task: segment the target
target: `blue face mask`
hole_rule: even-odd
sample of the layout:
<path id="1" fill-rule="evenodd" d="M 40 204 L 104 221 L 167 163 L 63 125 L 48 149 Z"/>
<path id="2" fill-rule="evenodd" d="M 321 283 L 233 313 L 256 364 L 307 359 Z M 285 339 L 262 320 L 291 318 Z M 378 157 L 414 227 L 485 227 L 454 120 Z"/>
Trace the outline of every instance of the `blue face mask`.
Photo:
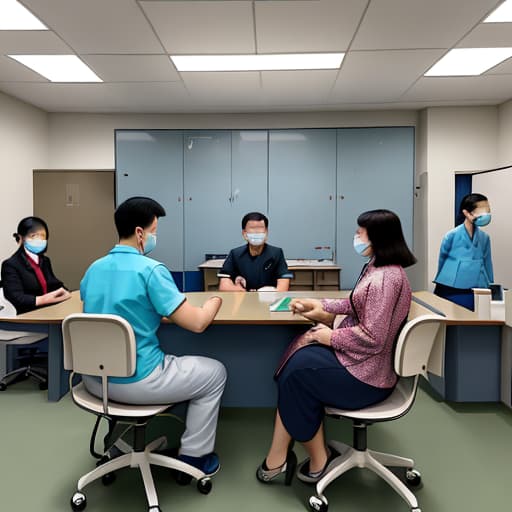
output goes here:
<path id="1" fill-rule="evenodd" d="M 481 215 L 480 215 L 473 221 L 474 225 L 478 226 L 479 227 L 487 226 L 491 221 L 491 214 L 489 213 L 485 213 Z"/>
<path id="2" fill-rule="evenodd" d="M 25 249 L 33 253 L 34 254 L 38 254 L 42 252 L 46 249 L 47 245 L 47 241 L 45 240 L 38 239 L 35 239 L 31 240 L 26 240 L 24 241 L 24 245 Z"/>
<path id="3" fill-rule="evenodd" d="M 371 242 L 362 242 L 359 236 L 355 234 L 353 243 L 354 249 L 356 253 L 362 256 L 366 256 L 364 254 L 369 247 L 371 246 Z"/>
<path id="4" fill-rule="evenodd" d="M 156 242 L 157 238 L 155 234 L 148 232 L 147 234 L 146 241 L 145 241 L 143 254 L 146 255 L 150 253 L 156 246 Z"/>

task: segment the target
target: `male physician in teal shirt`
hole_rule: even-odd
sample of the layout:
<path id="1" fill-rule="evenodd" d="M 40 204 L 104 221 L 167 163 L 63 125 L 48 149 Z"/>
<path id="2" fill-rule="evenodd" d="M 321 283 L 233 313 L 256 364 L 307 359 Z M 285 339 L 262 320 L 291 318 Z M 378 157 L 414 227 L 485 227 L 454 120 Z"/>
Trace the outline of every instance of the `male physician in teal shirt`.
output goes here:
<path id="1" fill-rule="evenodd" d="M 109 378 L 109 398 L 120 402 L 139 404 L 156 404 L 189 401 L 185 431 L 182 437 L 179 458 L 210 475 L 218 471 L 220 465 L 214 447 L 219 407 L 226 380 L 226 370 L 220 362 L 206 357 L 167 355 L 162 351 L 156 334 L 162 318 L 166 316 L 179 326 L 199 334 L 210 324 L 221 306 L 221 299 L 215 296 L 208 298 L 201 308 L 190 305 L 183 294 L 179 292 L 169 271 L 163 264 L 146 256 L 156 246 L 156 235 L 159 217 L 165 216 L 165 211 L 161 205 L 152 199 L 143 197 L 132 197 L 120 205 L 115 212 L 115 222 L 120 242 L 105 256 L 97 260 L 90 266 L 81 282 L 80 291 L 85 313 L 116 314 L 126 319 L 132 325 L 136 339 L 136 372 L 129 378 Z M 84 376 L 84 383 L 91 393 L 101 397 L 101 385 L 94 377 Z"/>

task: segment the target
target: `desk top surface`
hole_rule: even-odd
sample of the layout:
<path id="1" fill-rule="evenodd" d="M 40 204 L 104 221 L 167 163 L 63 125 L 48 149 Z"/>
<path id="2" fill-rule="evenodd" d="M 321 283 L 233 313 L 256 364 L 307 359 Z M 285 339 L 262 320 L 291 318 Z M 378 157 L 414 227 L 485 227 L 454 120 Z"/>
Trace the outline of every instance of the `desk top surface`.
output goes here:
<path id="1" fill-rule="evenodd" d="M 305 324 L 309 322 L 300 316 L 287 312 L 269 312 L 269 304 L 283 296 L 321 298 L 339 298 L 346 297 L 351 293 L 347 290 L 337 291 L 325 291 L 265 292 L 196 292 L 186 293 L 187 299 L 193 306 L 201 306 L 207 298 L 216 295 L 222 297 L 223 304 L 213 323 L 218 324 Z M 74 291 L 70 299 L 62 303 L 39 309 L 10 318 L 0 318 L 0 322 L 27 323 L 43 324 L 60 323 L 68 315 L 83 311 L 78 291 Z M 436 296 L 426 291 L 414 292 L 414 297 L 445 314 L 447 324 L 462 325 L 503 325 L 504 322 L 493 320 L 481 320 L 474 313 L 451 302 Z M 409 318 L 414 318 L 423 314 L 432 314 L 433 312 L 423 305 L 412 301 Z"/>
<path id="2" fill-rule="evenodd" d="M 331 260 L 301 259 L 287 259 L 286 261 L 289 270 L 330 270 L 339 270 L 342 268 L 337 265 Z M 202 263 L 197 267 L 200 269 L 214 269 L 216 270 L 221 268 L 225 260 L 223 259 L 211 259 Z"/>

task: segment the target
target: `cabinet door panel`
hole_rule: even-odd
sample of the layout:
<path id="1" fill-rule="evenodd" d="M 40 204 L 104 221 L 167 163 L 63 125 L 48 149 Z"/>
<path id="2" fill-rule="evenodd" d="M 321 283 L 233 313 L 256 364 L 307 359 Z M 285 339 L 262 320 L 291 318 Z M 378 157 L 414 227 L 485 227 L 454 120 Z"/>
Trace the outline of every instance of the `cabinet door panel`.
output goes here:
<path id="1" fill-rule="evenodd" d="M 166 216 L 159 219 L 157 246 L 150 256 L 165 263 L 172 271 L 183 271 L 183 136 L 181 132 L 166 130 L 117 130 L 116 135 L 116 175 L 117 205 L 132 196 L 148 196 L 159 202 L 166 209 Z"/>
<path id="2" fill-rule="evenodd" d="M 227 131 L 185 131 L 184 136 L 184 188 L 185 210 L 185 271 L 197 271 L 197 266 L 204 261 L 206 253 L 226 253 L 232 246 L 233 235 L 226 227 L 230 225 L 231 211 L 231 133 Z"/>
<path id="3" fill-rule="evenodd" d="M 310 130 L 272 130 L 269 134 L 269 195 L 270 243 L 282 247 L 287 258 L 325 258 L 330 256 L 334 247 L 335 232 L 336 129 L 312 129 Z"/>
<path id="4" fill-rule="evenodd" d="M 337 260 L 342 268 L 341 281 L 344 289 L 353 288 L 365 259 L 356 254 L 353 248 L 353 238 L 357 225 L 356 220 L 361 212 L 376 209 L 388 209 L 396 213 L 400 218 L 406 240 L 412 250 L 414 155 L 414 129 L 410 127 L 339 129 L 338 133 L 337 248 Z"/>
<path id="5" fill-rule="evenodd" d="M 231 248 L 245 243 L 241 236 L 241 220 L 246 213 L 257 211 L 264 214 L 268 214 L 268 154 L 267 150 L 268 138 L 268 131 L 259 131 L 246 130 L 232 132 L 232 212 L 228 229 L 232 235 L 232 243 Z"/>

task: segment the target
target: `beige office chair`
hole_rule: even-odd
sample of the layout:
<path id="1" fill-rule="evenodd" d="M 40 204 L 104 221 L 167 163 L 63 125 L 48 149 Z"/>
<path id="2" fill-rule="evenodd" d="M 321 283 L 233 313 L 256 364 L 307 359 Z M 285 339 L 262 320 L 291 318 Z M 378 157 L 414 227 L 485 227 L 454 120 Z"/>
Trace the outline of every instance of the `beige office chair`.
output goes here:
<path id="1" fill-rule="evenodd" d="M 334 461 L 335 465 L 316 485 L 316 494 L 309 498 L 310 509 L 319 512 L 327 512 L 329 503 L 323 493 L 326 487 L 342 474 L 355 467 L 368 468 L 385 480 L 407 503 L 413 512 L 421 512 L 416 498 L 405 483 L 386 466 L 404 468 L 404 477 L 409 486 L 418 486 L 421 481 L 421 475 L 414 467 L 414 460 L 395 455 L 373 451 L 367 448 L 367 427 L 373 423 L 394 420 L 404 416 L 411 408 L 415 398 L 420 375 L 426 375 L 431 350 L 438 336 L 443 334 L 441 317 L 432 315 L 424 315 L 406 323 L 399 336 L 395 351 L 394 366 L 399 378 L 396 388 L 390 396 L 381 403 L 358 410 L 344 410 L 327 407 L 326 414 L 337 419 L 346 418 L 353 421 L 353 447 L 337 441 L 330 441 L 328 444 L 341 454 Z"/>
<path id="2" fill-rule="evenodd" d="M 73 371 L 70 375 L 70 387 L 73 400 L 79 407 L 111 422 L 122 423 L 133 429 L 133 450 L 127 443 L 115 444 L 122 449 L 128 447 L 127 452 L 100 465 L 79 479 L 76 492 L 71 499 L 71 508 L 75 511 L 84 510 L 87 504 L 85 495 L 82 491 L 86 485 L 101 478 L 106 485 L 105 477 L 111 475 L 113 471 L 126 467 L 139 468 L 142 475 L 150 512 L 160 511 L 157 495 L 150 468 L 151 464 L 165 467 L 185 473 L 196 479 L 198 491 L 208 495 L 212 486 L 210 478 L 196 468 L 177 459 L 152 452 L 164 446 L 165 438 L 160 438 L 145 446 L 145 428 L 150 419 L 168 409 L 173 404 L 151 405 L 133 405 L 117 403 L 109 400 L 107 392 L 107 377 L 126 377 L 134 374 L 136 366 L 136 347 L 134 334 L 131 325 L 121 317 L 113 315 L 72 314 L 64 319 L 62 326 L 64 351 L 64 368 Z M 72 387 L 74 373 L 90 375 L 101 377 L 103 394 L 101 399 L 89 393 L 82 382 Z"/>
<path id="3" fill-rule="evenodd" d="M 37 381 L 41 390 L 47 389 L 47 372 L 42 368 L 36 368 L 30 365 L 31 360 L 29 355 L 27 364 L 6 374 L 6 356 L 5 351 L 8 346 L 15 347 L 13 346 L 21 347 L 34 344 L 47 338 L 48 334 L 39 332 L 21 331 L 8 330 L 0 329 L 0 348 L 3 352 L 0 356 L 0 391 L 5 391 L 8 386 L 24 378 L 31 377 Z M 0 285 L 0 319 L 12 317 L 16 316 L 16 309 L 4 296 L 2 287 Z"/>

